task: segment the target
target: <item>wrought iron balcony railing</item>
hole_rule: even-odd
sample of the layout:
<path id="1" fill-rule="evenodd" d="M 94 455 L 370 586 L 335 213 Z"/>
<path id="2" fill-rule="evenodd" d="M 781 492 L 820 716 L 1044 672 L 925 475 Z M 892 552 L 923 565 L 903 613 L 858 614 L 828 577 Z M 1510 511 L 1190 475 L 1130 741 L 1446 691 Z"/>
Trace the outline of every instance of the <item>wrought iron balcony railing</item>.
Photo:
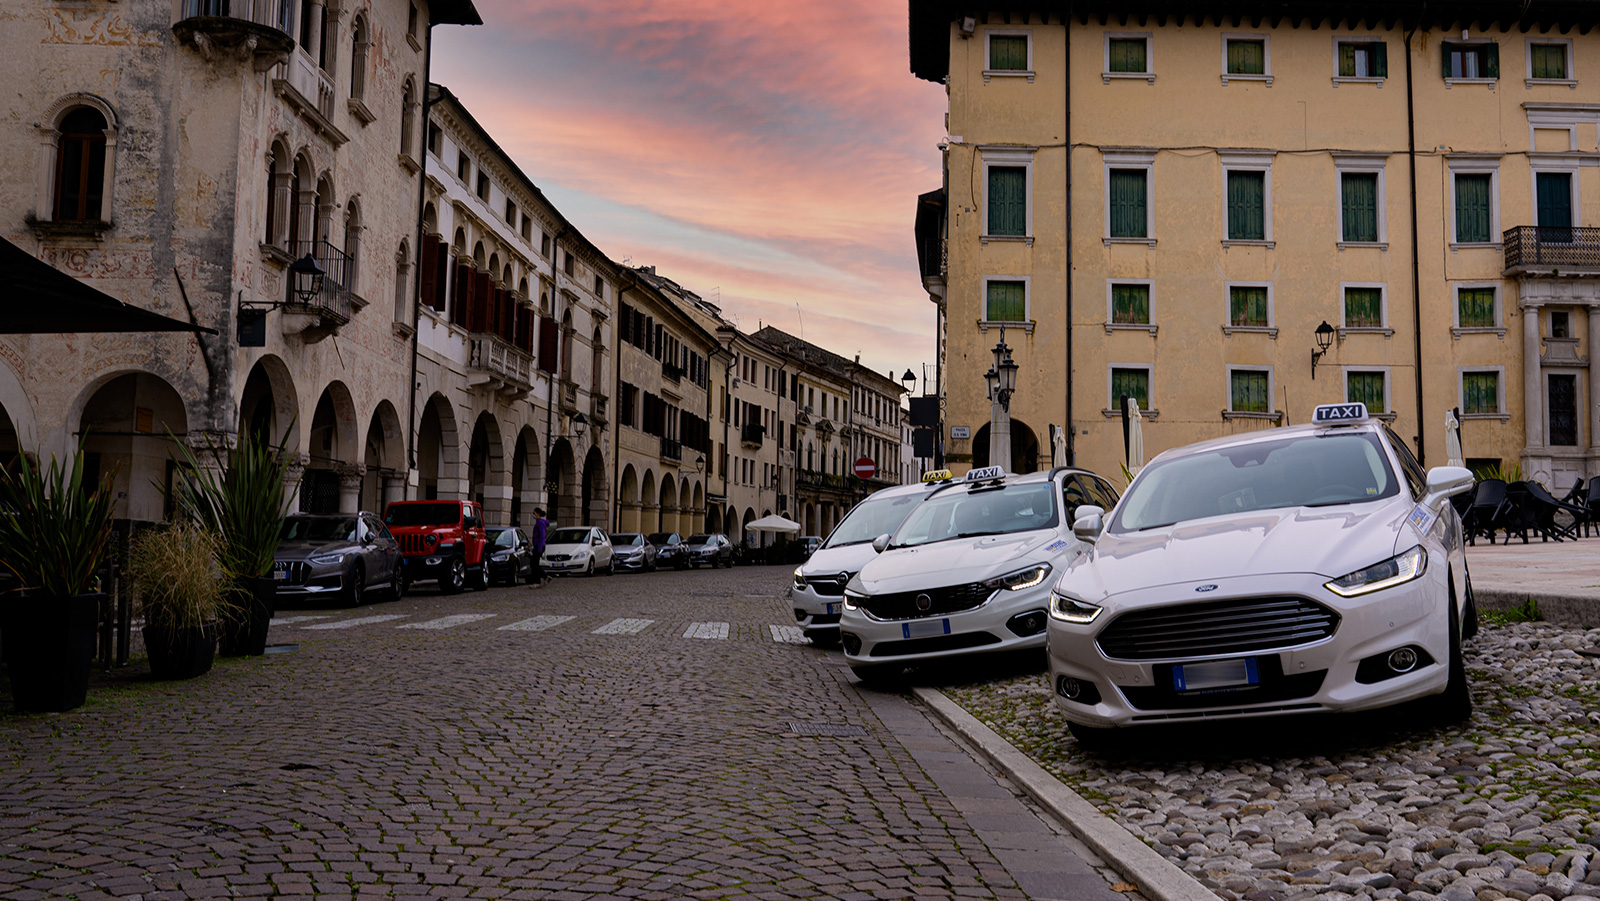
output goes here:
<path id="1" fill-rule="evenodd" d="M 286 301 L 292 307 L 317 307 L 348 319 L 352 314 L 349 285 L 352 272 L 352 258 L 342 250 L 323 240 L 293 242 L 288 249 L 293 259 L 299 259 L 310 253 L 324 273 L 320 291 L 307 300 L 296 294 L 293 276 L 285 279 L 287 291 Z"/>
<path id="2" fill-rule="evenodd" d="M 681 460 L 682 456 L 682 447 L 680 441 L 663 437 L 660 439 L 661 449 L 660 454 L 662 458 L 670 460 Z"/>
<path id="3" fill-rule="evenodd" d="M 1600 274 L 1600 228 L 1569 226 L 1516 226 L 1503 232 L 1504 266 L 1506 270 L 1573 272 L 1587 271 Z"/>
<path id="4" fill-rule="evenodd" d="M 293 22 L 296 5 L 287 0 L 182 0 L 182 19 L 206 18 L 233 19 L 248 22 L 289 33 L 293 32 Z"/>

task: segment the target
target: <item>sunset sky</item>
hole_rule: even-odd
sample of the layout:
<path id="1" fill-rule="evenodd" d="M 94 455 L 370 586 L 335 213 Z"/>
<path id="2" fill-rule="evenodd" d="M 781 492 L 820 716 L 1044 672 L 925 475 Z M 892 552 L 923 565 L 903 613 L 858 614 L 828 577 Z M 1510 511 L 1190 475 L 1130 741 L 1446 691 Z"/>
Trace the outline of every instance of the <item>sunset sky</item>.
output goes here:
<path id="1" fill-rule="evenodd" d="M 716 303 L 747 333 L 770 324 L 843 355 L 898 374 L 932 360 L 935 309 L 921 288 L 912 235 L 916 195 L 940 187 L 938 140 L 943 136 L 944 94 L 940 87 L 909 74 L 905 0 L 587 0 L 579 4 L 528 0 L 477 0 L 485 26 L 436 28 L 432 79 L 450 88 L 569 220 L 618 264 L 646 265 Z"/>

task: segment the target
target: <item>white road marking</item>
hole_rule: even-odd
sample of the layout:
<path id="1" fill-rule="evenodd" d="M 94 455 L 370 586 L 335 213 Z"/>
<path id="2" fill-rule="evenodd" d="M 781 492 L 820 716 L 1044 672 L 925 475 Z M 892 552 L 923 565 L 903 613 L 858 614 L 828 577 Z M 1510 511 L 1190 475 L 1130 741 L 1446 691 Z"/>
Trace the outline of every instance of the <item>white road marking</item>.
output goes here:
<path id="1" fill-rule="evenodd" d="M 498 630 L 525 631 L 542 631 L 560 626 L 577 618 L 572 616 L 544 615 L 534 617 L 504 626 L 498 627 Z"/>
<path id="2" fill-rule="evenodd" d="M 389 614 L 361 617 L 329 623 L 321 623 L 301 627 L 307 630 L 321 630 L 344 629 L 367 624 L 380 623 L 405 618 L 409 614 Z"/>
<path id="3" fill-rule="evenodd" d="M 619 618 L 599 628 L 592 630 L 591 634 L 636 634 L 653 624 L 654 620 L 646 619 Z"/>
<path id="4" fill-rule="evenodd" d="M 730 625 L 726 622 L 695 622 L 690 625 L 683 635 L 684 638 L 712 639 L 726 640 L 729 636 Z"/>
<path id="5" fill-rule="evenodd" d="M 426 629 L 439 630 L 451 628 L 460 625 L 495 617 L 498 614 L 457 614 L 419 623 L 404 624 L 396 628 L 407 629 Z"/>
<path id="6" fill-rule="evenodd" d="M 286 625 L 301 622 L 327 619 L 331 618 L 331 615 L 296 615 L 298 616 L 276 617 L 270 621 L 270 625 Z"/>
<path id="7" fill-rule="evenodd" d="M 800 627 L 784 625 L 768 625 L 774 642 L 784 643 L 805 644 L 809 643 Z"/>

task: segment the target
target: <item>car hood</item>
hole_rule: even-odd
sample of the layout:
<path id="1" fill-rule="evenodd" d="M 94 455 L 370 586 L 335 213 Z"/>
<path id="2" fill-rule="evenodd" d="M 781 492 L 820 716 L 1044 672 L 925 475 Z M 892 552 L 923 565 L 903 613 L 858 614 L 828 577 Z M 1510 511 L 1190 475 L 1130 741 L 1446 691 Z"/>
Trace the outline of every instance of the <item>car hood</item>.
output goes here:
<path id="1" fill-rule="evenodd" d="M 614 552 L 621 555 L 632 555 L 644 553 L 648 545 L 625 545 L 617 546 L 613 545 Z"/>
<path id="2" fill-rule="evenodd" d="M 871 594 L 891 593 L 981 581 L 1006 574 L 1033 563 L 1054 562 L 1056 558 L 1076 554 L 1083 544 L 1072 537 L 1064 538 L 1053 529 L 994 536 L 950 540 L 903 548 L 892 548 L 865 563 L 852 583 L 852 588 Z"/>
<path id="3" fill-rule="evenodd" d="M 323 554 L 360 547 L 356 542 L 345 540 L 288 540 L 281 542 L 275 556 L 276 561 L 295 561 L 302 560 L 314 554 Z"/>
<path id="4" fill-rule="evenodd" d="M 832 575 L 840 573 L 848 573 L 853 574 L 860 571 L 866 564 L 880 556 L 869 541 L 859 543 L 837 546 L 814 551 L 801 568 L 802 575 L 807 577 Z"/>
<path id="5" fill-rule="evenodd" d="M 591 549 L 590 545 L 586 543 L 577 543 L 575 544 L 548 544 L 544 549 L 543 554 L 559 553 L 572 554 L 578 551 Z"/>
<path id="6" fill-rule="evenodd" d="M 1114 595 L 1124 591 L 1200 581 L 1285 572 L 1310 573 L 1333 579 L 1383 560 L 1421 540 L 1404 522 L 1414 505 L 1407 499 L 1333 508 L 1292 508 L 1238 514 L 1121 535 L 1102 533 L 1092 552 L 1075 559 L 1059 581 L 1066 593 L 1088 600 Z"/>

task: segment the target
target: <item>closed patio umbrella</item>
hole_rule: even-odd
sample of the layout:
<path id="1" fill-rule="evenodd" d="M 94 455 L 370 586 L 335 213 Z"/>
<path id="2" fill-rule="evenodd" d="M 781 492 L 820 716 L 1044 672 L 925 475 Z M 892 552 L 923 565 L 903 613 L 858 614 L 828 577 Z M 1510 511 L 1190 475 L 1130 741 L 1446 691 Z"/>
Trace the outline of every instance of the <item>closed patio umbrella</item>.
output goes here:
<path id="1" fill-rule="evenodd" d="M 1136 400 L 1131 397 L 1128 401 L 1129 407 L 1129 423 L 1127 453 L 1128 459 L 1127 463 L 1130 473 L 1137 475 L 1144 463 L 1145 454 L 1142 435 L 1142 417 Z"/>
<path id="2" fill-rule="evenodd" d="M 1459 423 L 1453 411 L 1447 411 L 1445 423 L 1446 427 L 1445 441 L 1447 460 L 1447 465 L 1460 467 L 1464 465 L 1463 453 L 1459 433 Z"/>
<path id="3" fill-rule="evenodd" d="M 1052 467 L 1063 467 L 1068 465 L 1068 455 L 1065 428 L 1051 424 L 1050 429 L 1052 449 Z"/>

